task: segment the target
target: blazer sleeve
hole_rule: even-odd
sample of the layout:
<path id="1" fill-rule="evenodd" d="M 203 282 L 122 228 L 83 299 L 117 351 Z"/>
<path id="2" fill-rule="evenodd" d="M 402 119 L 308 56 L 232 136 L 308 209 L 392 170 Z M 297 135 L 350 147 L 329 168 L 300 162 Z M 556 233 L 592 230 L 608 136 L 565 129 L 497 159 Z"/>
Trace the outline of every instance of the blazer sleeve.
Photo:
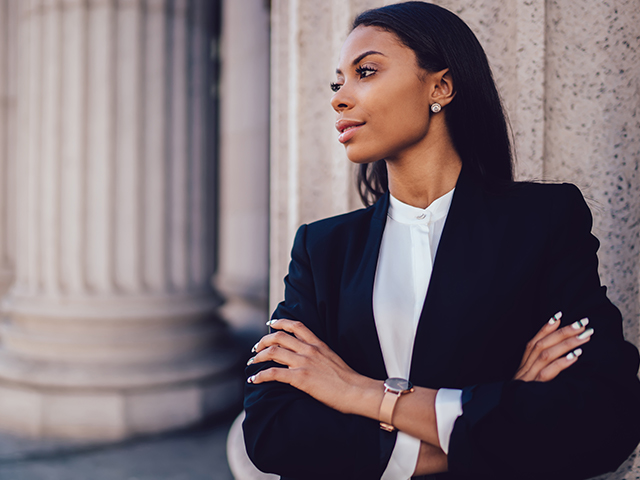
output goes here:
<path id="1" fill-rule="evenodd" d="M 246 413 L 243 427 L 246 449 L 251 460 L 260 470 L 289 478 L 312 479 L 356 479 L 379 479 L 386 466 L 395 442 L 395 435 L 381 435 L 378 422 L 361 416 L 344 414 L 326 406 L 300 390 L 285 384 L 274 382 L 254 385 L 245 383 L 245 397 L 244 406 Z M 285 279 L 285 300 L 279 304 L 271 318 L 287 318 L 302 321 L 322 340 L 326 340 L 323 325 L 318 310 L 314 280 L 306 245 L 307 225 L 299 227 L 294 241 L 288 275 Z M 248 377 L 260 370 L 279 365 L 273 362 L 249 366 L 246 371 Z"/>
<path id="2" fill-rule="evenodd" d="M 549 266 L 540 289 L 539 303 L 548 311 L 563 310 L 563 320 L 588 317 L 595 334 L 582 348 L 583 354 L 576 363 L 549 382 L 506 381 L 472 386 L 463 390 L 463 414 L 457 419 L 450 439 L 449 470 L 455 475 L 478 478 L 585 479 L 615 469 L 628 457 L 640 440 L 640 384 L 636 375 L 638 368 L 638 350 L 623 339 L 621 312 L 607 299 L 605 287 L 600 285 L 596 252 L 600 242 L 591 234 L 592 220 L 591 213 L 578 188 L 573 185 L 563 185 L 563 196 L 558 203 L 559 221 L 549 259 Z"/>

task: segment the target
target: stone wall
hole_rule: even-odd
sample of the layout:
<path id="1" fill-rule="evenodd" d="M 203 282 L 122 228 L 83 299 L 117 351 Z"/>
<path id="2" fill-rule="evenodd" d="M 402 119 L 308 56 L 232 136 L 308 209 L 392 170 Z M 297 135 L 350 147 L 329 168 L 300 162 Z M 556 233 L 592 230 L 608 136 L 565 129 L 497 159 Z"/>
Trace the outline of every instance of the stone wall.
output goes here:
<path id="1" fill-rule="evenodd" d="M 441 0 L 436 2 L 460 15 L 477 35 L 486 50 L 511 123 L 517 151 L 517 178 L 573 182 L 581 188 L 594 214 L 594 232 L 602 242 L 599 253 L 601 279 L 609 288 L 609 296 L 624 314 L 626 338 L 638 345 L 640 310 L 640 184 L 637 177 L 640 158 L 640 44 L 640 6 L 633 0 L 610 2 L 586 2 L 579 0 Z M 307 0 L 273 0 L 272 5 L 271 234 L 270 302 L 272 310 L 281 297 L 293 236 L 298 225 L 359 207 L 353 181 L 353 170 L 336 138 L 329 88 L 340 49 L 354 15 L 367 8 L 393 3 L 373 0 L 337 0 L 314 2 Z M 629 461 L 613 478 L 636 478 L 626 470 L 640 471 Z"/>

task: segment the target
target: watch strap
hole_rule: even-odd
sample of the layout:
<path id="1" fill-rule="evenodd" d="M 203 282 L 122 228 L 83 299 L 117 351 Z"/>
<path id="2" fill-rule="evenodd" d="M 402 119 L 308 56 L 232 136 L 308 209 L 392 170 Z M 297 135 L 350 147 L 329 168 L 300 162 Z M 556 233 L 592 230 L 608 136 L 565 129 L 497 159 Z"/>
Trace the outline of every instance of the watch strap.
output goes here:
<path id="1" fill-rule="evenodd" d="M 379 413 L 380 428 L 387 431 L 391 432 L 395 430 L 395 427 L 393 427 L 392 422 L 393 414 L 397 401 L 401 394 L 401 392 L 396 392 L 388 390 L 385 390 Z"/>

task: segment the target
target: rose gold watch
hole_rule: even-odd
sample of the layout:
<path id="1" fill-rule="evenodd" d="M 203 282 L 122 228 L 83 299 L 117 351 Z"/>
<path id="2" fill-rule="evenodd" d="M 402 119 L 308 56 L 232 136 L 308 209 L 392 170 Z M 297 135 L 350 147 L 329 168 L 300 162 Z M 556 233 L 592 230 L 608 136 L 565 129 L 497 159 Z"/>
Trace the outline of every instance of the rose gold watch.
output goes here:
<path id="1" fill-rule="evenodd" d="M 397 400 L 402 395 L 410 393 L 414 391 L 413 386 L 409 380 L 393 377 L 388 379 L 384 382 L 385 392 L 380 408 L 379 414 L 380 428 L 389 432 L 393 432 L 395 428 L 392 423 L 393 415 Z"/>

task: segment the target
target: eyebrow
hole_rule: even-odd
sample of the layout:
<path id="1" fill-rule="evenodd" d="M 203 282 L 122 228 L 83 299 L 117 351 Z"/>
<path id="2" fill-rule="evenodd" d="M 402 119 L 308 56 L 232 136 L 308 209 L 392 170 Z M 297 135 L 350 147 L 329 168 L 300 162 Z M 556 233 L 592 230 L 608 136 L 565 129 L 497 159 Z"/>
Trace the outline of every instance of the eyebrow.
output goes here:
<path id="1" fill-rule="evenodd" d="M 353 66 L 357 65 L 361 61 L 368 56 L 373 55 L 379 55 L 386 56 L 382 53 L 377 51 L 370 50 L 365 52 L 361 54 L 353 60 L 352 65 Z M 336 74 L 342 74 L 342 72 L 340 69 L 336 69 Z"/>

